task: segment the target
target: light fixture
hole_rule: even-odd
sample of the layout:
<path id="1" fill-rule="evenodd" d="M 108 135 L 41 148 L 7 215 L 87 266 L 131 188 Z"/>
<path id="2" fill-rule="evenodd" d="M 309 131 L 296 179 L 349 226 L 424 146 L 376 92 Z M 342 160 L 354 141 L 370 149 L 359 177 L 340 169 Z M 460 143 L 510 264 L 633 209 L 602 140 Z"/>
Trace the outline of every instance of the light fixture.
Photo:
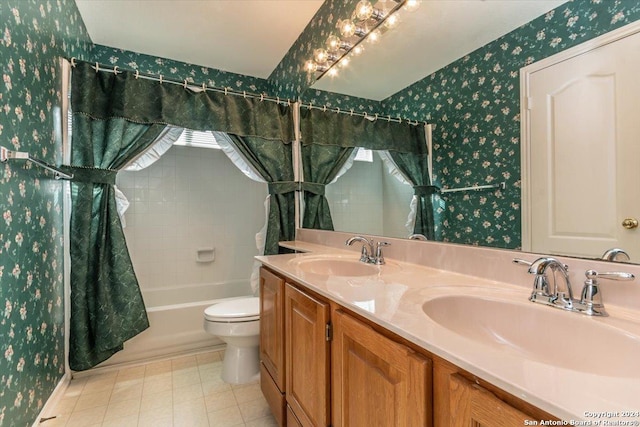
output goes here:
<path id="1" fill-rule="evenodd" d="M 366 40 L 371 43 L 377 42 L 385 32 L 397 26 L 399 21 L 397 13 L 400 9 L 410 11 L 414 10 L 419 6 L 420 0 L 381 0 L 375 5 L 369 0 L 361 0 L 357 4 L 350 18 L 338 20 L 336 26 L 339 35 L 331 34 L 325 42 L 325 48 L 318 48 L 313 51 L 313 58 L 305 62 L 303 69 L 311 75 L 315 74 L 316 80 L 327 74 L 333 76 L 337 74 L 336 64 L 343 68 L 348 64 L 350 55 L 360 55 L 365 48 L 361 43 Z"/>

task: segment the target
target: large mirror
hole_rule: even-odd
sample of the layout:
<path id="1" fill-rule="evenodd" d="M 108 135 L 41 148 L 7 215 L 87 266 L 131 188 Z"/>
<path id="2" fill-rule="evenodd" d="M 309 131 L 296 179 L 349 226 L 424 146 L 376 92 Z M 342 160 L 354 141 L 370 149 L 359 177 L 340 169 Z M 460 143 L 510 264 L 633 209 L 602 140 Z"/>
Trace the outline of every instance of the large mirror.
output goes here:
<path id="1" fill-rule="evenodd" d="M 592 20 L 607 9 L 592 2 L 567 3 L 563 0 L 506 1 L 478 0 L 462 1 L 423 1 L 418 10 L 403 14 L 400 25 L 387 33 L 374 45 L 365 45 L 365 51 L 334 77 L 325 76 L 309 88 L 378 100 L 385 113 L 397 116 L 410 111 L 414 120 L 425 120 L 433 125 L 433 183 L 444 189 L 505 183 L 503 188 L 455 193 L 437 200 L 436 207 L 439 211 L 438 234 L 443 241 L 508 249 L 525 249 L 538 252 L 597 258 L 604 254 L 597 249 L 586 254 L 581 248 L 556 249 L 530 246 L 531 242 L 521 232 L 532 229 L 527 215 L 522 216 L 520 138 L 520 69 L 534 61 L 555 54 L 603 32 Z M 405 227 L 412 193 L 410 189 L 385 175 L 385 167 L 375 155 L 373 161 L 359 164 L 326 190 L 331 208 L 339 220 L 335 221 L 336 231 L 367 233 L 406 238 L 410 233 Z M 361 211 L 349 212 L 350 205 Z M 639 254 L 630 261 L 640 262 Z M 367 192 L 356 190 L 364 185 Z M 375 189 L 379 198 L 371 196 Z M 587 190 L 575 189 L 586 194 Z"/>

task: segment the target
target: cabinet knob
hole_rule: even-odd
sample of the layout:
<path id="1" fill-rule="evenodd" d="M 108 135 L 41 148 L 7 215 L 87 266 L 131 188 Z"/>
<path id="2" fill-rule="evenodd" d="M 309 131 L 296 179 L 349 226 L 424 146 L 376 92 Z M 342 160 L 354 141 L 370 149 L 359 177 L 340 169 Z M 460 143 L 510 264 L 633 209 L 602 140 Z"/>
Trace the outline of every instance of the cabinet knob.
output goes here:
<path id="1" fill-rule="evenodd" d="M 627 218 L 623 220 L 622 225 L 625 229 L 633 229 L 637 228 L 639 224 L 637 219 L 633 218 Z"/>

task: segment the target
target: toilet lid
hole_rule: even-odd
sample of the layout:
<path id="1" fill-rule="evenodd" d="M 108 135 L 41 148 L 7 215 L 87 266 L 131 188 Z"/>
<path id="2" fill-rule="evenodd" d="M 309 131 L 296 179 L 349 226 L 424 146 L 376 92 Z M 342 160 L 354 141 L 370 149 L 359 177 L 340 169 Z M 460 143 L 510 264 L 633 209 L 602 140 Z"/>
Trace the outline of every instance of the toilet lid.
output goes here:
<path id="1" fill-rule="evenodd" d="M 259 319 L 260 306 L 258 297 L 250 297 L 246 298 L 240 298 L 215 304 L 209 307 L 205 311 L 205 319 L 212 321 L 222 321 L 226 322 L 235 321 L 250 321 Z"/>

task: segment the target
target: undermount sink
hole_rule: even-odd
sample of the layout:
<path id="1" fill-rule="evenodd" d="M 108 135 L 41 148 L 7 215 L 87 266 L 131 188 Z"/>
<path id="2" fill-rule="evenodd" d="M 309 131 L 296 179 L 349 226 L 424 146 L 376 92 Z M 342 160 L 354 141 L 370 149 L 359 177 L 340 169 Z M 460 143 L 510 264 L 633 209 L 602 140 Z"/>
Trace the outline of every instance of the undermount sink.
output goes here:
<path id="1" fill-rule="evenodd" d="M 304 272 L 318 275 L 327 276 L 357 277 L 377 275 L 383 271 L 394 270 L 398 267 L 395 265 L 386 264 L 381 266 L 364 263 L 356 259 L 337 256 L 328 256 L 318 255 L 316 256 L 306 256 L 293 259 L 290 262 L 300 268 Z"/>
<path id="2" fill-rule="evenodd" d="M 484 298 L 479 296 L 452 295 L 438 297 L 424 303 L 422 309 L 427 316 L 443 327 L 470 340 L 531 360 L 552 366 L 593 374 L 616 377 L 640 377 L 640 365 L 637 361 L 640 350 L 640 339 L 638 325 L 632 322 L 620 321 L 628 324 L 630 331 L 607 325 L 603 320 L 536 305 L 527 301 L 522 302 Z"/>

